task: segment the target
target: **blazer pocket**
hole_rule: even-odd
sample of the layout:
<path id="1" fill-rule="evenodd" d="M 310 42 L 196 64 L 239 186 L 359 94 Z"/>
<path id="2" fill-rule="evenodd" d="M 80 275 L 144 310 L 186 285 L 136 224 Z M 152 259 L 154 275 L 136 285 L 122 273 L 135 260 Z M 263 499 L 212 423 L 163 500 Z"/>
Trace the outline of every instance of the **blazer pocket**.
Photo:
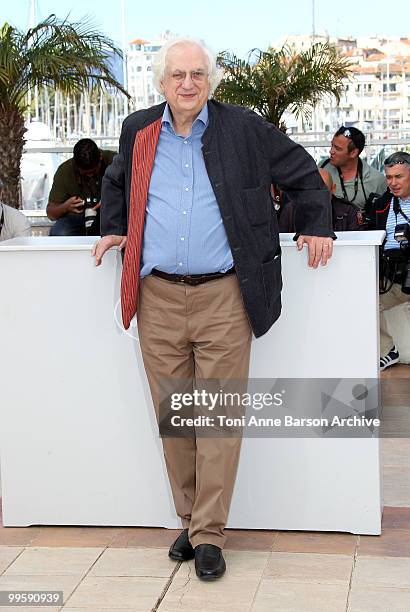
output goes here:
<path id="1" fill-rule="evenodd" d="M 281 252 L 279 246 L 279 249 L 273 260 L 263 263 L 262 264 L 262 272 L 265 295 L 266 306 L 269 310 L 270 307 L 280 294 L 283 285 L 281 271 Z"/>
<path id="2" fill-rule="evenodd" d="M 271 215 L 272 203 L 269 191 L 269 187 L 265 184 L 255 188 L 245 189 L 241 189 L 241 198 L 249 221 L 251 225 L 261 225 L 266 224 L 270 221 Z"/>

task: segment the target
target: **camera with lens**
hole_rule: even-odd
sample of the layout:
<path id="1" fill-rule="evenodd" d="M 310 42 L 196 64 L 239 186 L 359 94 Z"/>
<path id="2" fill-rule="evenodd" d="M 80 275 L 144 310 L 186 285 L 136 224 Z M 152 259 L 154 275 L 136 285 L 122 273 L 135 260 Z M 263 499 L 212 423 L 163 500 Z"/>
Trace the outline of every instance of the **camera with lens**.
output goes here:
<path id="1" fill-rule="evenodd" d="M 400 249 L 392 249 L 397 251 L 397 255 L 391 252 L 387 251 L 384 258 L 387 263 L 387 270 L 389 270 L 392 281 L 401 284 L 402 293 L 410 294 L 410 219 L 401 208 L 399 199 L 394 196 L 393 203 L 393 208 L 396 218 L 396 224 L 394 232 L 394 239 L 398 242 Z M 397 223 L 398 215 L 407 222 L 405 223 Z M 393 263 L 393 266 L 389 268 L 389 263 Z"/>
<path id="2" fill-rule="evenodd" d="M 84 207 L 85 225 L 86 233 L 93 228 L 94 221 L 96 220 L 98 214 L 97 210 L 92 209 L 99 203 L 99 199 L 97 197 L 93 197 L 89 196 L 84 199 Z"/>
<path id="3" fill-rule="evenodd" d="M 410 225 L 407 223 L 403 223 L 401 224 L 397 224 L 395 228 L 394 235 L 394 239 L 399 242 L 402 243 L 407 242 L 407 244 L 410 240 Z"/>
<path id="4" fill-rule="evenodd" d="M 402 260 L 397 269 L 397 279 L 401 284 L 402 293 L 410 294 L 410 223 L 402 223 L 396 225 L 394 232 L 394 238 L 400 245 L 400 251 L 402 255 Z"/>
<path id="5" fill-rule="evenodd" d="M 403 253 L 403 258 L 404 260 L 401 269 L 401 274 L 402 292 L 406 294 L 410 294 L 410 224 L 406 223 L 402 224 L 397 224 L 395 228 L 395 232 L 394 237 L 400 244 L 400 249 Z"/>
<path id="6" fill-rule="evenodd" d="M 400 247 L 386 250 L 382 247 L 381 256 L 380 294 L 388 293 L 392 287 L 394 282 L 400 284 L 402 292 L 406 294 L 410 294 L 410 220 L 401 208 L 398 198 L 394 198 L 393 205 L 393 209 L 396 216 L 396 224 L 394 231 L 394 238 Z M 406 223 L 397 223 L 398 215 L 405 219 Z"/>

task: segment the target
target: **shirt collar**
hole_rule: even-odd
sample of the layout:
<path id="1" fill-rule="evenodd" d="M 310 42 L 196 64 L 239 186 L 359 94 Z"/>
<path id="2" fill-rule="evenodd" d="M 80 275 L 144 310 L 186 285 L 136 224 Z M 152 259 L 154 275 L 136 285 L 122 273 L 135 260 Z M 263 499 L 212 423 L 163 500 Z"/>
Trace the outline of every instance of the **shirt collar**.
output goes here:
<path id="1" fill-rule="evenodd" d="M 368 178 L 370 175 L 370 167 L 365 160 L 362 159 L 362 177 L 364 178 Z"/>
<path id="2" fill-rule="evenodd" d="M 208 105 L 206 102 L 205 104 L 193 123 L 193 127 L 196 122 L 202 122 L 205 127 L 208 125 Z M 174 130 L 171 112 L 168 103 L 167 103 L 164 110 L 162 118 L 162 124 L 167 124 Z"/>

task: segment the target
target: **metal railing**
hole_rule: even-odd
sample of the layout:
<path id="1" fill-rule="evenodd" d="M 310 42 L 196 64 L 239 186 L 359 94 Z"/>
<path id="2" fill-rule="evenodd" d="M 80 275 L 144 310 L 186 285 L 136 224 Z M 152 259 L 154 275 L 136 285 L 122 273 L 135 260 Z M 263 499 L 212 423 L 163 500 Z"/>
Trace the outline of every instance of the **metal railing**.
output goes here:
<path id="1" fill-rule="evenodd" d="M 23 155 L 22 168 L 22 181 L 23 209 L 29 218 L 33 220 L 33 227 L 40 224 L 40 218 L 46 223 L 46 218 L 45 210 L 54 174 L 59 164 L 72 156 L 72 144 L 54 144 L 38 141 L 38 146 L 26 148 Z M 366 134 L 367 144 L 362 156 L 367 162 L 378 170 L 382 170 L 384 159 L 393 152 L 399 150 L 406 150 L 410 152 L 410 130 L 405 135 L 390 131 L 391 137 L 385 138 L 387 132 L 375 132 L 370 136 Z M 330 143 L 332 134 L 313 133 L 296 133 L 289 136 L 303 146 L 312 156 L 318 164 L 329 156 Z M 119 139 L 102 137 L 99 143 L 102 148 L 117 150 Z"/>

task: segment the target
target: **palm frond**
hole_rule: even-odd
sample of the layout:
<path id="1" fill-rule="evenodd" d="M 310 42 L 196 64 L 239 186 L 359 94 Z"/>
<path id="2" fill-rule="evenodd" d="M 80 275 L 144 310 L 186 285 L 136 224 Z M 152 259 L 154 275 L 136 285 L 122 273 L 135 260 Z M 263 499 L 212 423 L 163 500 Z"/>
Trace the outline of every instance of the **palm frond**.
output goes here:
<path id="1" fill-rule="evenodd" d="M 115 78 L 111 68 L 111 61 L 115 56 L 122 57 L 122 53 L 109 38 L 102 34 L 94 27 L 90 18 L 71 23 L 67 19 L 60 21 L 53 15 L 49 15 L 46 19 L 24 33 L 7 24 L 3 25 L 0 31 L 0 104 L 22 107 L 28 91 L 36 86 L 49 85 L 65 93 L 72 94 L 91 88 L 103 89 L 110 86 L 128 95 L 122 86 Z"/>
<path id="2" fill-rule="evenodd" d="M 326 43 L 316 43 L 306 51 L 297 53 L 294 48 L 285 45 L 279 50 L 269 49 L 265 52 L 255 48 L 249 52 L 247 60 L 242 60 L 228 51 L 221 52 L 218 59 L 221 66 L 224 70 L 225 76 L 216 92 L 216 97 L 221 100 L 249 107 L 255 110 L 271 122 L 279 126 L 284 112 L 288 109 L 297 116 L 309 117 L 312 107 L 328 96 L 334 96 L 338 103 L 344 87 L 343 80 L 349 77 L 351 70 L 350 61 L 339 56 L 336 48 Z"/>

